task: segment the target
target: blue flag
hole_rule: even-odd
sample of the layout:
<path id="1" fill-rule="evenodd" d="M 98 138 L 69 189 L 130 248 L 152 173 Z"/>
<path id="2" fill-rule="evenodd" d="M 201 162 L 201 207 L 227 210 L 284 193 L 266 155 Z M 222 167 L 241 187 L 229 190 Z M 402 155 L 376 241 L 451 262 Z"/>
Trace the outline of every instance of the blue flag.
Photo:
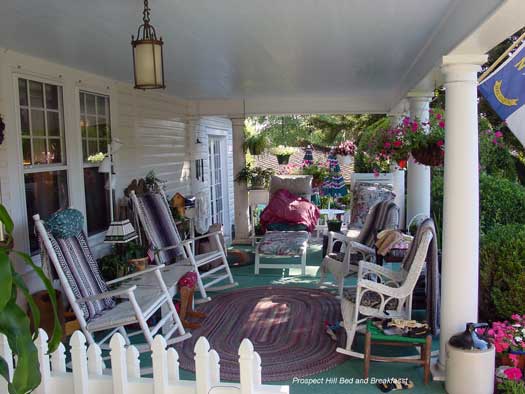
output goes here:
<path id="1" fill-rule="evenodd" d="M 479 90 L 502 120 L 506 121 L 508 127 L 515 135 L 521 143 L 525 146 L 525 49 L 525 42 L 515 51 L 513 55 L 480 84 Z"/>

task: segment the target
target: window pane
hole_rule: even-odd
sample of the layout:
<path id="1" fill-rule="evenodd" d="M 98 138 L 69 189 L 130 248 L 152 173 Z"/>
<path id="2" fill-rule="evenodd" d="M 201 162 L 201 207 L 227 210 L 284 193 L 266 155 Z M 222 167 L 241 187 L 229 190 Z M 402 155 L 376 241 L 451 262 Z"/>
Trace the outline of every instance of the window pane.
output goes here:
<path id="1" fill-rule="evenodd" d="M 95 141 L 90 140 L 89 142 L 88 140 L 88 145 L 89 155 L 92 155 L 98 153 L 98 148 L 96 139 Z"/>
<path id="2" fill-rule="evenodd" d="M 30 103 L 31 107 L 34 107 L 43 108 L 43 88 L 42 83 L 37 82 L 33 81 L 29 81 L 29 85 Z"/>
<path id="3" fill-rule="evenodd" d="M 44 139 L 33 139 L 33 143 L 34 163 L 32 164 L 47 164 L 47 155 L 46 140 Z"/>
<path id="4" fill-rule="evenodd" d="M 86 202 L 86 211 L 88 234 L 90 235 L 107 230 L 109 223 L 109 197 L 108 192 L 105 188 L 107 177 L 107 175 L 98 172 L 98 167 L 89 167 L 84 169 L 85 198 Z"/>
<path id="5" fill-rule="evenodd" d="M 87 121 L 87 127 L 88 125 L 87 132 L 87 136 L 90 138 L 97 138 L 96 117 L 88 116 Z"/>
<path id="6" fill-rule="evenodd" d="M 30 165 L 32 164 L 31 155 L 31 140 L 28 138 L 24 138 L 22 139 L 23 157 L 23 163 L 25 166 Z"/>
<path id="7" fill-rule="evenodd" d="M 27 89 L 27 81 L 24 79 L 19 79 L 19 101 L 20 105 L 25 106 L 29 105 L 28 104 Z"/>
<path id="8" fill-rule="evenodd" d="M 58 112 L 53 112 L 47 111 L 47 124 L 48 136 L 60 136 L 60 123 L 59 116 Z"/>
<path id="9" fill-rule="evenodd" d="M 87 149 L 87 141 L 85 140 L 82 141 L 83 156 L 83 160 L 86 161 L 89 155 Z"/>
<path id="10" fill-rule="evenodd" d="M 64 170 L 60 171 L 25 174 L 26 205 L 29 224 L 29 230 L 30 248 L 31 252 L 36 252 L 39 248 L 36 236 L 34 234 L 34 224 L 32 216 L 38 213 L 43 220 L 47 219 L 51 214 L 60 209 L 67 208 L 69 204 L 68 199 L 67 176 L 67 172 Z"/>
<path id="11" fill-rule="evenodd" d="M 21 131 L 22 135 L 28 135 L 30 134 L 29 117 L 29 110 L 27 109 L 20 109 L 21 127 Z"/>
<path id="12" fill-rule="evenodd" d="M 50 165 L 51 164 L 61 163 L 62 161 L 61 148 L 61 140 L 56 138 L 51 138 L 48 140 L 49 148 L 49 152 L 48 157 Z"/>
<path id="13" fill-rule="evenodd" d="M 96 99 L 97 105 L 97 112 L 99 116 L 106 116 L 106 112 L 105 103 L 106 102 L 105 97 L 99 96 L 98 95 Z"/>
<path id="14" fill-rule="evenodd" d="M 45 136 L 44 112 L 45 111 L 39 110 L 33 110 L 32 108 L 31 113 L 31 121 L 32 135 L 35 136 Z"/>
<path id="15" fill-rule="evenodd" d="M 95 105 L 95 97 L 94 95 L 86 94 L 86 105 L 87 113 L 95 115 L 96 114 Z"/>
<path id="16" fill-rule="evenodd" d="M 81 131 L 82 138 L 85 138 L 86 136 L 86 130 L 87 124 L 84 116 L 82 114 L 81 117 L 80 123 Z"/>
<path id="17" fill-rule="evenodd" d="M 101 142 L 106 142 L 107 134 L 107 127 L 106 122 L 104 118 L 99 118 L 98 131 L 100 140 L 101 138 Z"/>
<path id="18" fill-rule="evenodd" d="M 58 87 L 54 85 L 50 85 L 46 84 L 45 86 L 46 104 L 46 108 L 49 109 L 53 109 L 58 110 L 59 101 L 58 94 Z"/>

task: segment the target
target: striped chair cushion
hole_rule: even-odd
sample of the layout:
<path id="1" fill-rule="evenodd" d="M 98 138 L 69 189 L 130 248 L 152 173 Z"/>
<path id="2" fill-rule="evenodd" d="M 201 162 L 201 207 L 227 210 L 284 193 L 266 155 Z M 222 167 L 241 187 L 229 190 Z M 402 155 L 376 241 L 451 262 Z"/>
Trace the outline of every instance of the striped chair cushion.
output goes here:
<path id="1" fill-rule="evenodd" d="M 171 212 L 167 203 L 161 194 L 155 193 L 148 193 L 137 196 L 140 208 L 145 219 L 149 241 L 156 252 L 161 263 L 168 264 L 175 262 L 184 254 L 181 244 L 181 239 Z M 161 251 L 161 248 L 179 245 L 175 248 Z"/>
<path id="2" fill-rule="evenodd" d="M 48 232 L 49 237 L 61 268 L 67 279 L 70 287 L 76 299 L 96 295 L 108 291 L 108 287 L 102 278 L 100 272 L 97 262 L 93 256 L 89 247 L 85 234 L 81 231 L 78 235 L 64 239 L 56 238 Z M 99 300 L 79 304 L 87 321 L 94 318 L 104 310 L 113 308 L 116 304 L 114 298 L 107 298 Z"/>

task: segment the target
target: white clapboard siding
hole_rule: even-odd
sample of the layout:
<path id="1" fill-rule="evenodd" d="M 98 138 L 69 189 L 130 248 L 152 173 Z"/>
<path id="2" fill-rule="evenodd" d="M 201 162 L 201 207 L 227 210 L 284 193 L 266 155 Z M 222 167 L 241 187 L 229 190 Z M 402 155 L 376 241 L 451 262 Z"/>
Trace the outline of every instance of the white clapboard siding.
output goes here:
<path id="1" fill-rule="evenodd" d="M 42 380 L 35 393 L 40 394 L 68 393 L 81 394 L 208 394 L 213 392 L 224 394 L 289 394 L 289 386 L 262 385 L 260 359 L 249 340 L 244 338 L 239 349 L 240 383 L 220 383 L 220 358 L 216 351 L 212 350 L 206 338 L 200 337 L 195 346 L 196 381 L 186 381 L 179 378 L 178 354 L 174 348 L 167 348 L 165 339 L 159 335 L 155 337 L 152 347 L 152 377 L 141 377 L 139 354 L 134 346 L 126 347 L 123 337 L 119 333 L 114 334 L 110 341 L 111 370 L 105 368 L 100 349 L 95 343 L 86 348 L 86 339 L 80 331 L 76 331 L 70 339 L 71 357 L 71 371 L 66 371 L 65 360 L 65 348 L 61 345 L 52 355 L 48 354 L 48 338 L 45 332 L 40 329 L 39 336 L 36 340 Z M 13 357 L 5 336 L 0 333 L 0 356 L 7 360 L 10 366 L 13 362 Z M 0 376 L 0 393 L 7 392 L 7 382 Z"/>

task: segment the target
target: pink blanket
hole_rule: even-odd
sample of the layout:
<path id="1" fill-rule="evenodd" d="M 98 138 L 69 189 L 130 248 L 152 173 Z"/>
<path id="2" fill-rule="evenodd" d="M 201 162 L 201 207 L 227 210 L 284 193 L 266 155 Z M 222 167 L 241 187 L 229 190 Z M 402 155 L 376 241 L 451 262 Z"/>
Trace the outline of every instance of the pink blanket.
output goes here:
<path id="1" fill-rule="evenodd" d="M 260 217 L 261 226 L 265 229 L 267 225 L 277 223 L 283 223 L 292 225 L 301 224 L 305 225 L 310 233 L 314 230 L 320 215 L 320 211 L 314 204 L 303 198 L 299 197 L 284 189 L 279 189 L 272 197 L 268 205 L 263 211 Z"/>

